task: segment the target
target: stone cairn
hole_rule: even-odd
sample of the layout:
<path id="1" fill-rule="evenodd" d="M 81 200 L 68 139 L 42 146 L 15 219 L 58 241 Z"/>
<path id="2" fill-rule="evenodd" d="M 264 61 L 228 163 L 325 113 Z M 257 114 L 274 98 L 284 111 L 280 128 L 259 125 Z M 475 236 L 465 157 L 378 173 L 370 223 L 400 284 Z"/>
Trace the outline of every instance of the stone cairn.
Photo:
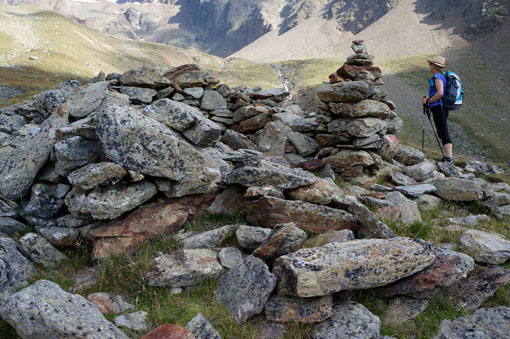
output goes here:
<path id="1" fill-rule="evenodd" d="M 317 96 L 321 100 L 320 109 L 325 116 L 324 121 L 328 124 L 316 136 L 318 144 L 322 149 L 317 156 L 332 165 L 333 169 L 345 177 L 358 176 L 365 172 L 370 175 L 382 166 L 382 160 L 391 162 L 398 150 L 398 143 L 396 138 L 393 134 L 400 132 L 403 126 L 403 122 L 394 111 L 395 107 L 391 101 L 386 100 L 387 92 L 381 79 L 381 68 L 374 66 L 374 57 L 368 53 L 363 41 L 358 40 L 353 42 L 352 48 L 355 54 L 348 57 L 347 62 L 330 77 L 330 85 L 321 86 L 317 91 Z"/>
<path id="2" fill-rule="evenodd" d="M 334 306 L 332 297 L 343 298 L 336 293 L 370 288 L 385 296 L 407 295 L 424 300 L 402 299 L 393 308 L 402 309 L 401 302 L 423 311 L 432 295 L 445 289 L 455 304 L 475 310 L 510 279 L 510 273 L 500 267 L 480 271 L 482 281 L 494 281 L 483 296 L 466 297 L 458 292 L 481 283 L 478 279 L 464 279 L 474 267 L 474 258 L 417 239 L 397 238 L 377 216 L 409 223 L 422 220 L 418 208 L 436 208 L 441 199 L 455 201 L 480 201 L 498 216 L 510 215 L 510 185 L 489 184 L 471 174 L 461 178 L 444 178 L 420 151 L 398 144 L 394 136 L 402 127 L 380 79 L 381 73 L 361 41 L 354 41 L 355 54 L 316 92 L 321 102 L 319 112 L 303 112 L 299 106 L 285 101 L 289 93 L 282 90 L 226 86 L 194 64 L 168 69 L 144 67 L 121 74 L 101 74 L 84 85 L 73 79 L 28 101 L 0 110 L 0 233 L 0 308 L 0 316 L 12 325 L 21 336 L 83 336 L 99 327 L 103 337 L 123 338 L 127 336 L 100 313 L 122 313 L 134 307 L 120 297 L 97 292 L 85 298 L 65 291 L 56 284 L 42 280 L 16 293 L 36 271 L 33 263 L 53 268 L 66 257 L 57 249 L 73 246 L 81 239 L 93 245 L 93 256 L 99 260 L 111 253 L 133 253 L 142 242 L 161 235 L 174 235 L 182 247 L 175 253 L 163 253 L 154 259 L 145 279 L 149 285 L 180 289 L 219 276 L 214 298 L 226 305 L 239 324 L 264 311 L 268 321 L 314 323 L 314 337 L 379 337 L 380 319 L 356 302 L 346 301 Z M 468 230 L 460 242 L 476 254 L 476 263 L 501 264 L 510 258 L 510 241 L 492 233 Z M 207 213 L 236 215 L 243 211 L 250 225 L 229 225 L 198 234 L 180 232 L 185 223 Z M 200 312 L 181 332 L 199 338 L 221 338 Z M 148 330 L 145 310 L 115 318 L 116 325 L 138 330 Z M 336 174 L 366 183 L 365 187 L 346 184 L 342 190 L 335 183 Z M 302 248 L 308 232 L 318 234 L 315 248 Z M 370 185 L 370 179 L 382 174 L 388 175 L 388 185 Z M 26 230 L 27 225 L 33 225 L 38 233 L 28 233 L 16 242 L 11 237 Z M 450 221 L 457 224 L 476 223 L 489 217 L 477 216 L 467 220 Z M 235 235 L 238 247 L 223 247 L 223 241 Z M 474 161 L 467 168 L 496 170 Z M 159 334 L 176 326 L 168 324 L 156 329 Z M 84 284 L 93 283 L 93 278 L 75 278 Z M 375 206 L 378 212 L 372 213 L 364 204 Z"/>

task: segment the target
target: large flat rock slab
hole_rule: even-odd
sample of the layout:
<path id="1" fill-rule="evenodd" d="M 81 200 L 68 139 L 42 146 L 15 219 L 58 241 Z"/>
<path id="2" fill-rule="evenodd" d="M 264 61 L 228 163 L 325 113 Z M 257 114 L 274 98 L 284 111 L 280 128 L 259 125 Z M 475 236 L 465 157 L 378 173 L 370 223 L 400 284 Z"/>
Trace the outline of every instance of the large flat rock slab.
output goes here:
<path id="1" fill-rule="evenodd" d="M 194 221 L 205 212 L 206 208 L 214 199 L 215 194 L 209 193 L 210 194 L 195 195 L 174 199 L 154 202 L 137 209 L 124 218 L 98 223 L 86 235 L 94 241 L 93 253 L 95 258 L 103 258 L 110 254 L 122 254 L 129 253 L 136 249 L 138 245 L 147 240 L 157 236 L 177 233 L 187 221 Z"/>
<path id="2" fill-rule="evenodd" d="M 255 201 L 246 203 L 247 219 L 251 223 L 268 226 L 273 226 L 282 223 L 294 222 L 302 230 L 319 233 L 325 232 L 329 230 L 335 230 L 348 229 L 355 230 L 357 227 L 357 218 L 346 211 L 299 201 L 290 201 L 272 197 L 263 197 Z"/>
<path id="3" fill-rule="evenodd" d="M 436 257 L 432 250 L 432 245 L 419 239 L 398 238 L 384 240 L 380 239 L 357 240 L 341 243 L 331 243 L 319 248 L 302 249 L 290 254 L 282 256 L 275 261 L 273 271 L 278 278 L 278 293 L 282 295 L 290 295 L 302 297 L 323 296 L 345 290 L 367 289 L 386 285 L 420 271 L 432 264 Z"/>
<path id="4" fill-rule="evenodd" d="M 437 189 L 434 194 L 444 200 L 457 201 L 474 201 L 483 199 L 488 195 L 477 182 L 472 180 L 452 177 L 447 177 L 449 178 L 435 179 L 428 183 L 434 185 Z"/>

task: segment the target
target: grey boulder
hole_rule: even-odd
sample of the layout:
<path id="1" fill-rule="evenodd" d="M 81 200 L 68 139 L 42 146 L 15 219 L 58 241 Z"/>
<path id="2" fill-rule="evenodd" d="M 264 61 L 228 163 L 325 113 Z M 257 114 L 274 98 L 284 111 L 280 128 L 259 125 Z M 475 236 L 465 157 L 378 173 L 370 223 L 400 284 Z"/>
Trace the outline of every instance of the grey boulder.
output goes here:
<path id="1" fill-rule="evenodd" d="M 435 169 L 435 165 L 433 162 L 429 161 L 423 161 L 419 163 L 411 166 L 409 166 L 404 169 L 404 173 L 410 177 L 411 177 L 417 181 L 423 181 L 432 177 L 433 173 Z"/>
<path id="2" fill-rule="evenodd" d="M 175 189 L 179 196 L 198 193 L 208 193 L 215 187 L 215 183 L 220 180 L 221 176 L 219 169 L 206 158 L 203 153 L 191 145 L 169 128 L 153 119 L 144 116 L 134 109 L 129 107 L 112 106 L 108 108 L 103 114 L 98 117 L 97 133 L 106 157 L 128 170 L 157 177 L 166 178 L 178 182 Z"/>
<path id="3" fill-rule="evenodd" d="M 4 294 L 13 293 L 18 289 L 27 285 L 27 279 L 37 272 L 31 262 L 18 251 L 15 241 L 10 238 L 0 238 L 0 296 Z"/>
<path id="4" fill-rule="evenodd" d="M 55 133 L 57 129 L 64 125 L 63 119 L 57 115 L 51 115 L 45 122 L 38 126 L 34 126 L 23 136 L 19 136 L 14 145 L 10 145 L 0 148 L 0 158 L 2 161 L 0 164 L 0 195 L 11 200 L 16 200 L 24 196 L 28 191 L 40 169 L 44 166 L 50 155 L 51 150 L 55 141 Z"/>
<path id="5" fill-rule="evenodd" d="M 501 235 L 496 233 L 477 230 L 469 230 L 464 232 L 459 241 L 464 247 L 475 254 L 475 261 L 488 264 L 504 264 L 510 257 L 510 241 L 505 238 Z"/>
<path id="6" fill-rule="evenodd" d="M 503 339 L 508 338 L 508 333 L 510 333 L 510 307 L 497 307 L 495 308 L 486 308 L 480 309 L 469 315 L 452 320 L 443 320 L 440 326 L 439 333 L 432 338 L 436 339 L 462 338 L 479 339 Z"/>
<path id="7" fill-rule="evenodd" d="M 22 338 L 62 338 L 81 337 L 101 339 L 107 338 L 124 339 L 129 337 L 104 317 L 94 304 L 79 295 L 65 292 L 55 283 L 44 280 L 40 280 L 32 285 L 18 292 L 3 298 L 0 312 L 1 317 L 11 325 Z"/>
<path id="8" fill-rule="evenodd" d="M 114 219 L 142 204 L 151 198 L 157 193 L 157 189 L 155 185 L 145 180 L 140 182 L 130 184 L 120 183 L 114 186 L 109 186 L 102 188 L 98 188 L 88 193 L 75 189 L 66 196 L 65 202 L 70 212 L 76 215 L 84 217 L 91 217 L 97 220 Z"/>
<path id="9" fill-rule="evenodd" d="M 19 239 L 18 246 L 19 250 L 28 258 L 35 262 L 40 264 L 46 267 L 50 267 L 54 268 L 57 267 L 58 263 L 66 259 L 67 259 L 65 255 L 59 251 L 44 238 L 37 234 L 33 233 L 28 233 Z"/>
<path id="10" fill-rule="evenodd" d="M 170 254 L 162 254 L 152 261 L 152 268 L 147 274 L 147 280 L 150 286 L 160 286 L 181 287 L 194 285 L 208 279 L 216 277 L 223 272 L 223 268 L 218 260 L 216 252 L 210 249 L 187 249 Z"/>
<path id="11" fill-rule="evenodd" d="M 262 312 L 264 307 L 276 285 L 276 278 L 269 270 L 266 264 L 261 259 L 251 256 L 247 256 L 238 266 L 222 275 L 219 279 L 217 287 L 214 294 L 216 299 L 227 307 L 234 318 L 241 324 L 246 322 L 249 318 Z"/>
<path id="12" fill-rule="evenodd" d="M 203 313 L 198 313 L 192 320 L 187 323 L 186 328 L 191 331 L 196 339 L 222 339 L 218 331 L 214 327 L 202 314 Z"/>
<path id="13" fill-rule="evenodd" d="M 334 306 L 332 318 L 314 326 L 313 335 L 315 339 L 346 338 L 364 338 L 377 339 L 380 335 L 380 329 L 381 323 L 379 318 L 370 312 L 367 308 L 360 304 L 353 301 L 346 301 L 338 305 Z"/>

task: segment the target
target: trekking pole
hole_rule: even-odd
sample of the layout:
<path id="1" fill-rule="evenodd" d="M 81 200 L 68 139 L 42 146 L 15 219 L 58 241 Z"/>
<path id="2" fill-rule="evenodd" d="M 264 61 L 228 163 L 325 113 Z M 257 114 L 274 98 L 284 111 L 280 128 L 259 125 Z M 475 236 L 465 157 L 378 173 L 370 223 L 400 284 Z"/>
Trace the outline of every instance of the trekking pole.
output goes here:
<path id="1" fill-rule="evenodd" d="M 430 117 L 430 108 L 429 106 L 424 104 L 424 110 L 432 127 L 432 129 L 439 147 L 442 154 L 444 160 L 445 155 L 437 134 L 433 123 Z"/>
<path id="2" fill-rule="evenodd" d="M 425 133 L 425 120 L 426 108 L 424 103 L 423 108 L 422 126 L 422 154 L 424 151 Z"/>

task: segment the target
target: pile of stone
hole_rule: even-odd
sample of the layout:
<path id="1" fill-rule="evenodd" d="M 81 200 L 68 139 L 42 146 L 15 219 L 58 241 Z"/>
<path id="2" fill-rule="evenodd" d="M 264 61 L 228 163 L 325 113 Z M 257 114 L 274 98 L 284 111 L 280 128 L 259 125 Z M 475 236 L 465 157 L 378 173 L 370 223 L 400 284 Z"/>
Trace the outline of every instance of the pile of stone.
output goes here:
<path id="1" fill-rule="evenodd" d="M 362 41 L 354 41 L 352 48 L 356 53 L 348 58 L 345 64 L 330 76 L 330 84 L 321 86 L 317 91 L 317 95 L 321 102 L 320 107 L 325 125 L 317 132 L 316 139 L 321 150 L 317 157 L 330 164 L 335 171 L 346 177 L 358 176 L 364 173 L 373 174 L 374 170 L 383 167 L 382 161 L 391 162 L 393 157 L 398 151 L 398 142 L 394 134 L 401 131 L 403 124 L 402 120 L 396 116 L 394 103 L 386 99 L 387 92 L 381 79 L 382 72 L 380 68 L 374 65 L 374 56 L 370 55 Z"/>
<path id="2" fill-rule="evenodd" d="M 456 290 L 492 278 L 493 286 L 470 307 L 475 309 L 507 281 L 510 273 L 496 269 L 484 272 L 479 279 L 464 280 L 476 263 L 501 264 L 510 258 L 510 241 L 494 233 L 463 229 L 461 244 L 474 254 L 475 258 L 416 239 L 397 238 L 379 218 L 399 220 L 409 224 L 422 219 L 418 207 L 429 208 L 443 201 L 480 201 L 500 216 L 510 212 L 510 187 L 499 184 L 489 184 L 471 174 L 460 178 L 445 178 L 420 151 L 398 144 L 392 135 L 402 126 L 385 94 L 380 75 L 363 45 L 356 41 L 354 54 L 338 73 L 334 84 L 322 86 L 317 93 L 325 105 L 322 112 L 304 113 L 298 106 L 284 103 L 288 93 L 281 90 L 226 86 L 193 64 L 170 69 L 144 68 L 120 74 L 100 75 L 85 85 L 73 80 L 38 95 L 32 100 L 0 110 L 0 234 L 0 296 L 0 315 L 22 335 L 55 336 L 97 328 L 116 338 L 124 335 L 95 309 L 117 314 L 133 308 L 121 298 L 101 294 L 88 296 L 93 304 L 44 280 L 20 291 L 35 272 L 34 264 L 53 268 L 66 258 L 57 248 L 73 246 L 80 238 L 90 243 L 97 260 L 111 253 L 132 253 L 141 243 L 155 236 L 174 234 L 183 247 L 175 253 L 163 253 L 155 258 L 145 280 L 151 285 L 182 289 L 219 276 L 215 299 L 225 304 L 240 324 L 263 312 L 271 322 L 320 323 L 314 328 L 315 337 L 379 336 L 380 320 L 360 304 L 346 301 L 333 307 L 333 299 L 354 290 L 373 289 L 384 296 L 410 296 L 425 299 L 444 291 L 461 305 Z M 185 223 L 208 213 L 237 215 L 242 210 L 251 225 L 230 225 L 199 234 L 178 233 Z M 385 185 L 338 187 L 335 183 L 335 175 L 364 177 L 369 185 L 375 174 L 388 176 Z M 219 338 L 218 333 L 200 313 L 187 327 L 195 337 Z M 114 324 L 138 330 L 148 330 L 145 311 L 118 316 Z M 53 295 L 55 300 L 73 299 L 73 305 L 50 304 L 51 313 L 39 311 Z M 73 325 L 63 321 L 46 322 L 47 317 L 58 319 L 58 314 L 80 320 Z M 318 234 L 316 248 L 302 248 L 309 234 Z M 38 233 L 27 233 L 16 242 L 8 237 L 24 231 L 30 224 Z M 235 237 L 238 247 L 223 247 L 224 240 Z M 41 316 L 28 319 L 23 315 L 35 312 Z M 208 333 L 200 337 L 199 329 L 207 329 Z M 359 333 L 363 321 L 367 333 Z M 320 177 L 309 172 L 321 169 Z M 366 205 L 375 206 L 375 214 Z"/>

